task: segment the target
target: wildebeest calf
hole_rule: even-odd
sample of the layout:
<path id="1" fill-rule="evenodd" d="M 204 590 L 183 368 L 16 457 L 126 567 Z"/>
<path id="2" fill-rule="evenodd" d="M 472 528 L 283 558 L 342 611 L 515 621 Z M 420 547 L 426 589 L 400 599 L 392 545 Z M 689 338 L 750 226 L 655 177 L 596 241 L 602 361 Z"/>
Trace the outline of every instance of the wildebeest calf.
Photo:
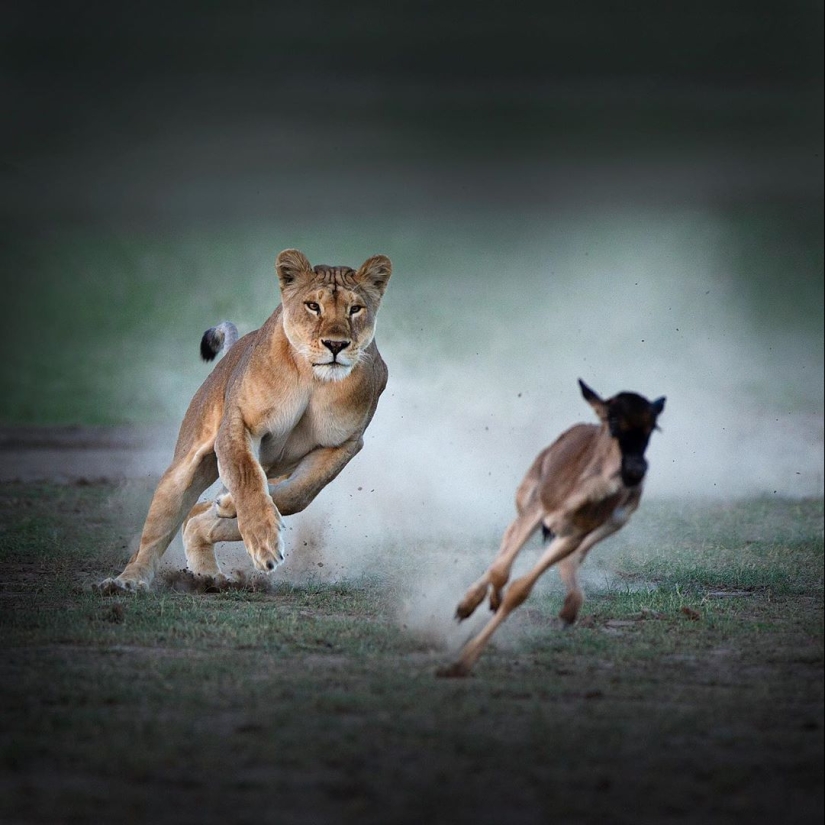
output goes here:
<path id="1" fill-rule="evenodd" d="M 665 405 L 664 396 L 652 402 L 635 393 L 622 392 L 604 401 L 580 379 L 581 393 L 598 415 L 600 425 L 578 424 L 567 430 L 551 445 L 539 454 L 518 489 L 516 499 L 518 515 L 505 532 L 499 552 L 483 576 L 469 588 L 457 608 L 456 615 L 461 620 L 469 617 L 488 594 L 493 616 L 479 634 L 467 643 L 454 663 L 438 672 L 440 676 L 460 677 L 468 675 L 497 627 L 524 601 L 543 572 L 556 563 L 568 591 L 559 617 L 567 625 L 574 623 L 583 601 L 583 594 L 577 579 L 577 571 L 592 546 L 623 527 L 640 503 L 647 464 L 644 455 L 650 436 Z M 514 581 L 504 591 L 516 555 L 540 525 L 551 541 L 531 571 Z"/>

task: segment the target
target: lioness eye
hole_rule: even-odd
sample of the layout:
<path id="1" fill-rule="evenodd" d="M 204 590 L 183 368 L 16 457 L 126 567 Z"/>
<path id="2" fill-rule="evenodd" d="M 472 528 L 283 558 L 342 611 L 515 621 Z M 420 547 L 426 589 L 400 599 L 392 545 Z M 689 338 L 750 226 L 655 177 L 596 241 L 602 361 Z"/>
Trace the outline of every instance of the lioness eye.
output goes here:
<path id="1" fill-rule="evenodd" d="M 363 310 L 363 306 L 357 305 L 351 306 L 349 311 L 351 316 L 357 315 L 359 313 Z"/>
<path id="2" fill-rule="evenodd" d="M 320 305 L 316 302 L 309 301 L 305 302 L 305 306 L 313 313 L 320 313 Z"/>

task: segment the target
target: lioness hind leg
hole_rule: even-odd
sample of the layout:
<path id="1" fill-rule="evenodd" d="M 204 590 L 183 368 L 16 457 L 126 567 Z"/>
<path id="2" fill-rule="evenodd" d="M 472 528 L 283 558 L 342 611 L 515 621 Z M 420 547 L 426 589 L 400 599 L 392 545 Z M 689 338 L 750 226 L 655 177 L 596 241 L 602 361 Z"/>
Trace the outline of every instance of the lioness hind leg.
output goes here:
<path id="1" fill-rule="evenodd" d="M 214 542 L 211 536 L 211 527 L 216 520 L 213 502 L 201 502 L 194 507 L 185 520 L 182 530 L 183 543 L 188 567 L 192 573 L 198 576 L 220 577 L 222 573 L 216 556 Z"/>
<path id="2" fill-rule="evenodd" d="M 227 491 L 226 490 L 215 498 L 215 513 L 219 518 L 230 519 L 235 519 L 237 516 L 237 512 L 232 495 Z"/>
<path id="3" fill-rule="evenodd" d="M 139 547 L 119 576 L 105 580 L 98 585 L 98 589 L 105 594 L 123 591 L 133 591 L 147 589 L 153 580 L 158 562 L 202 492 L 217 479 L 217 464 L 214 454 L 203 455 L 198 449 L 192 449 L 189 453 L 177 458 L 163 475 L 154 494 L 144 525 Z"/>
<path id="4" fill-rule="evenodd" d="M 196 575 L 222 576 L 215 552 L 214 545 L 218 542 L 241 542 L 243 538 L 238 526 L 237 518 L 227 518 L 219 515 L 217 505 L 211 502 L 203 502 L 194 507 L 184 526 L 183 537 L 188 566 Z M 254 565 L 260 570 L 270 572 L 276 565 L 268 566 L 265 561 L 258 560 L 250 554 Z M 279 543 L 276 557 L 279 564 L 283 559 L 283 542 L 279 534 Z"/>

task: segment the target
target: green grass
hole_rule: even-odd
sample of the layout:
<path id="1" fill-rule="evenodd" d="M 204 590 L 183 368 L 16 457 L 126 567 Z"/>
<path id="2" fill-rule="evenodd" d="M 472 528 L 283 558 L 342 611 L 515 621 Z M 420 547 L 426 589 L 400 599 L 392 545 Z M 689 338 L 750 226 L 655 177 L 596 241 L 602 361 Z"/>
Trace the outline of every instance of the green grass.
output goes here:
<path id="1" fill-rule="evenodd" d="M 66 486 L 5 485 L 0 490 L 0 636 L 3 648 L 0 818 L 20 822 L 62 821 L 253 822 L 276 810 L 278 822 L 535 822 L 555 818 L 567 822 L 820 822 L 822 813 L 823 583 L 822 500 L 759 499 L 731 503 L 648 501 L 627 540 L 608 542 L 593 561 L 607 584 L 589 587 L 580 623 L 565 633 L 549 626 L 562 597 L 552 575 L 504 627 L 468 681 L 437 680 L 433 671 L 452 654 L 439 640 L 403 626 L 396 608 L 405 591 L 390 562 L 369 577 L 277 582 L 272 587 L 210 594 L 179 592 L 161 579 L 152 592 L 134 597 L 100 597 L 88 586 L 124 561 L 124 530 L 145 504 L 149 486 L 117 491 L 102 485 Z"/>
<path id="2" fill-rule="evenodd" d="M 652 581 L 659 589 L 680 587 L 684 593 L 700 593 L 705 590 L 741 590 L 769 588 L 775 594 L 807 592 L 818 577 L 821 588 L 822 554 L 818 534 L 823 518 L 822 507 L 814 501 L 787 502 L 780 510 L 773 499 L 750 499 L 746 511 L 738 504 L 707 504 L 703 509 L 694 503 L 680 504 L 651 500 L 636 517 L 633 536 L 621 536 L 619 556 L 613 560 L 620 568 L 620 577 L 627 581 Z"/>

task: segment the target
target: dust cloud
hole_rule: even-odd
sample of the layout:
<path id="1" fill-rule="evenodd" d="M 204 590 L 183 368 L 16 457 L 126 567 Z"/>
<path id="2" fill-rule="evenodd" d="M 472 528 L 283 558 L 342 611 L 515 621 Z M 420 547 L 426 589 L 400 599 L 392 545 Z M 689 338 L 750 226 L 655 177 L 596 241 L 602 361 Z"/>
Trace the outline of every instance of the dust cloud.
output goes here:
<path id="1" fill-rule="evenodd" d="M 455 254 L 421 268 L 399 257 L 380 317 L 377 337 L 391 379 L 359 455 L 304 513 L 287 518 L 287 563 L 274 575 L 290 581 L 378 578 L 396 589 L 400 624 L 436 643 L 454 645 L 468 634 L 452 622 L 452 612 L 463 591 L 487 566 L 514 511 L 514 490 L 535 455 L 574 422 L 595 420 L 576 384 L 580 376 L 605 397 L 626 389 L 668 401 L 648 450 L 647 498 L 822 495 L 822 332 L 813 325 L 770 329 L 754 320 L 754 310 L 743 292 L 737 254 L 710 219 L 672 223 L 646 221 L 624 218 L 577 235 L 568 228 L 539 241 L 513 243 L 509 249 L 477 249 L 462 265 Z M 238 545 L 219 550 L 243 566 L 245 551 Z"/>
<path id="2" fill-rule="evenodd" d="M 626 389 L 668 401 L 648 450 L 647 498 L 822 495 L 822 330 L 767 329 L 755 322 L 730 253 L 711 222 L 645 225 L 635 231 L 626 220 L 601 232 L 567 236 L 471 259 L 472 271 L 463 271 L 454 257 L 425 271 L 398 261 L 379 319 L 378 340 L 391 377 L 361 452 L 305 512 L 287 519 L 287 562 L 275 576 L 295 581 L 379 577 L 396 589 L 400 624 L 434 643 L 455 646 L 469 633 L 451 620 L 456 601 L 490 561 L 514 512 L 514 490 L 537 452 L 575 422 L 595 420 L 577 387 L 579 376 L 606 397 Z"/>
<path id="3" fill-rule="evenodd" d="M 445 7 L 436 16 L 327 15 L 273 5 L 265 24 L 252 27 L 243 12 L 198 13 L 197 27 L 165 10 L 161 28 L 144 12 L 133 23 L 91 11 L 65 19 L 20 3 L 6 38 L 16 127 L 5 130 L 0 211 L 24 248 L 7 259 L 8 296 L 25 291 L 40 311 L 40 281 L 23 274 L 49 233 L 67 231 L 71 241 L 45 270 L 53 321 L 10 311 L 9 345 L 53 334 L 48 363 L 11 348 L 6 363 L 64 391 L 58 354 L 111 370 L 87 389 L 135 420 L 179 419 L 206 369 L 194 363 L 199 334 L 222 319 L 234 320 L 242 334 L 260 325 L 276 301 L 272 263 L 279 249 L 300 246 L 313 262 L 357 264 L 376 251 L 390 255 L 395 269 L 379 319 L 378 340 L 391 376 L 362 451 L 304 513 L 287 519 L 287 563 L 274 575 L 299 580 L 377 576 L 399 591 L 399 621 L 426 634 L 448 626 L 457 597 L 490 560 L 514 511 L 514 490 L 536 453 L 575 422 L 594 420 L 577 387 L 580 377 L 605 397 L 626 389 L 668 401 L 650 446 L 647 498 L 823 495 L 823 351 L 821 230 L 822 26 L 810 9 L 716 11 L 711 3 L 674 18 L 657 10 L 641 27 L 617 5 L 597 25 L 575 4 L 541 20 L 514 12 L 457 16 Z M 88 313 L 87 330 L 67 310 L 84 295 L 105 295 L 122 313 Z M 160 472 L 171 454 L 172 436 L 162 436 L 141 471 Z M 26 407 L 41 404 L 39 383 L 14 375 Z M 226 567 L 250 565 L 240 544 L 219 548 Z M 129 325 L 121 358 L 93 351 L 96 329 L 110 351 Z M 159 234 L 140 262 L 141 229 Z M 433 48 L 460 23 L 455 48 Z M 203 237 L 189 227 L 210 226 L 202 253 L 191 250 Z M 179 538 L 166 563 L 182 564 Z M 291 32 L 272 49 L 272 30 Z M 390 32 L 392 49 L 374 49 Z"/>

